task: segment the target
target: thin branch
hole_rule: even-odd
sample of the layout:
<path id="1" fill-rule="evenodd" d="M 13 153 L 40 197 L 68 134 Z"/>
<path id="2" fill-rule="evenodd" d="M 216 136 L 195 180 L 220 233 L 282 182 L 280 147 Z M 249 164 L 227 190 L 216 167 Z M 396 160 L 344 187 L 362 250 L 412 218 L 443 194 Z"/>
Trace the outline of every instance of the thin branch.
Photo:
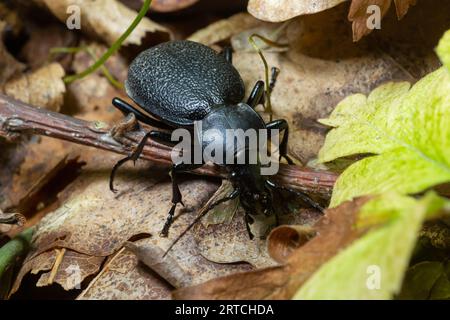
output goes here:
<path id="1" fill-rule="evenodd" d="M 65 115 L 43 109 L 36 108 L 6 96 L 0 94 L 0 137 L 8 138 L 21 133 L 28 133 L 52 137 L 121 154 L 129 154 L 141 139 L 144 133 L 142 130 L 129 132 L 125 132 L 119 143 L 110 134 L 111 125 L 96 121 L 92 122 L 78 119 Z M 330 197 L 333 186 L 337 178 L 335 173 L 324 171 L 315 171 L 297 166 L 280 164 L 280 170 L 274 179 L 287 187 L 319 196 L 326 199 Z M 142 159 L 169 166 L 171 162 L 171 148 L 157 143 L 149 139 L 141 155 Z M 225 173 L 220 167 L 208 164 L 194 171 L 194 173 L 204 175 L 226 177 Z"/>

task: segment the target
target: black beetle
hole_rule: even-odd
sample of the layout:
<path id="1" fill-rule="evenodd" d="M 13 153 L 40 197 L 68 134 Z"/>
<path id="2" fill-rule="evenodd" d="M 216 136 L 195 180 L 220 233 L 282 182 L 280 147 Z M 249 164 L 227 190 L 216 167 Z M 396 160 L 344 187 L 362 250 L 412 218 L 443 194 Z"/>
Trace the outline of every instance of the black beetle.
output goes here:
<path id="1" fill-rule="evenodd" d="M 279 148 L 280 158 L 283 157 L 292 165 L 291 159 L 287 156 L 288 126 L 287 121 L 282 119 L 265 123 L 261 117 L 253 108 L 264 101 L 264 81 L 257 81 L 246 103 L 242 103 L 245 92 L 244 84 L 238 72 L 231 63 L 232 57 L 231 48 L 226 48 L 220 54 L 205 45 L 190 41 L 169 41 L 143 51 L 131 63 L 125 85 L 126 91 L 130 98 L 145 111 L 149 113 L 151 117 L 119 98 L 114 98 L 112 104 L 125 114 L 133 113 L 137 120 L 157 128 L 172 130 L 176 128 L 184 127 L 203 137 L 203 141 L 212 139 L 204 133 L 213 127 L 223 133 L 227 129 L 267 129 L 277 129 L 284 132 Z M 322 208 L 305 194 L 278 185 L 260 173 L 260 163 L 254 164 L 239 164 L 225 165 L 234 189 L 228 196 L 209 206 L 205 213 L 219 203 L 239 197 L 240 202 L 245 211 L 245 222 L 251 239 L 252 237 L 249 226 L 251 215 L 260 214 L 272 214 L 274 210 L 272 204 L 274 190 L 285 190 L 296 193 L 304 202 L 313 207 L 322 210 Z M 171 208 L 160 235 L 167 236 L 177 204 L 183 201 L 178 185 L 178 174 L 196 169 L 204 164 L 173 163 L 171 174 L 173 190 Z M 148 138 L 172 147 L 177 143 L 172 141 L 170 132 L 152 130 L 146 134 L 135 151 L 129 156 L 119 161 L 114 167 L 111 173 L 110 187 L 113 192 L 113 180 L 115 172 L 120 165 L 129 160 L 137 160 Z M 202 120 L 203 125 L 202 132 L 194 132 L 194 122 Z M 272 69 L 271 88 L 274 85 L 277 73 Z"/>

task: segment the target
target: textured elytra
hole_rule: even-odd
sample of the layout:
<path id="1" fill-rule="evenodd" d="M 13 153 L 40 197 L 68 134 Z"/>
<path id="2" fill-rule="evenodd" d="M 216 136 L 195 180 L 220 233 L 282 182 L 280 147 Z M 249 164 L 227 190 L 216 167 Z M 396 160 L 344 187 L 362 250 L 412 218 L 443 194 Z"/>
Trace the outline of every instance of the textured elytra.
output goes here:
<path id="1" fill-rule="evenodd" d="M 223 57 L 207 46 L 191 41 L 170 41 L 148 49 L 139 54 L 130 65 L 126 87 L 127 94 L 144 109 L 153 115 L 172 125 L 192 125 L 194 121 L 203 119 L 209 112 L 214 105 L 235 104 L 242 101 L 244 97 L 244 84 L 237 70 Z"/>

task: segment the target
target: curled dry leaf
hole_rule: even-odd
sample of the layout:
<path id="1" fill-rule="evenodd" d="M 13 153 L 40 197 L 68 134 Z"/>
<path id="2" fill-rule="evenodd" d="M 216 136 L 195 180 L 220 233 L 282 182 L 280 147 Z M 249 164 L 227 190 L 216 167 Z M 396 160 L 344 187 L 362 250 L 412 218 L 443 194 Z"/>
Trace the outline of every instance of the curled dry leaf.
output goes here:
<path id="1" fill-rule="evenodd" d="M 138 261 L 136 255 L 126 250 L 120 250 L 117 254 L 109 258 L 101 272 L 90 282 L 88 286 L 76 299 L 83 300 L 89 299 L 94 300 L 166 300 L 171 298 L 172 286 L 150 269 Z"/>
<path id="2" fill-rule="evenodd" d="M 67 10 L 69 6 L 75 5 L 80 14 L 81 31 L 96 36 L 104 41 L 109 45 L 115 42 L 125 31 L 136 17 L 137 13 L 116 0 L 99 0 L 95 1 L 81 0 L 39 0 L 39 2 L 44 2 L 47 7 L 59 20 L 65 23 L 69 16 Z M 152 21 L 144 17 L 140 23 L 133 31 L 128 38 L 124 41 L 124 45 L 140 45 L 146 33 L 158 33 L 167 40 L 171 37 L 167 29 Z"/>
<path id="3" fill-rule="evenodd" d="M 272 230 L 268 238 L 268 251 L 270 255 L 273 259 L 279 263 L 286 263 L 289 256 L 298 248 L 306 243 L 315 236 L 315 231 L 312 227 L 303 225 L 291 225 L 293 226 L 282 225 Z"/>
<path id="4" fill-rule="evenodd" d="M 42 107 L 54 111 L 58 111 L 63 103 L 64 93 L 66 89 L 63 81 L 62 80 L 65 74 L 64 70 L 59 63 L 52 63 L 42 67 L 30 73 L 25 74 L 18 78 L 8 81 L 2 88 L 3 93 L 14 98 L 38 107 Z"/>
<path id="5" fill-rule="evenodd" d="M 363 204 L 367 202 L 369 198 L 361 198 L 351 202 L 346 202 L 334 209 L 328 209 L 323 217 L 316 222 L 313 227 L 317 235 L 302 246 L 298 247 L 287 259 L 284 265 L 276 266 L 227 276 L 208 281 L 200 285 L 175 290 L 173 296 L 178 299 L 290 299 L 302 284 L 325 262 L 335 255 L 338 251 L 352 243 L 359 236 L 358 232 L 354 229 L 357 213 Z"/>

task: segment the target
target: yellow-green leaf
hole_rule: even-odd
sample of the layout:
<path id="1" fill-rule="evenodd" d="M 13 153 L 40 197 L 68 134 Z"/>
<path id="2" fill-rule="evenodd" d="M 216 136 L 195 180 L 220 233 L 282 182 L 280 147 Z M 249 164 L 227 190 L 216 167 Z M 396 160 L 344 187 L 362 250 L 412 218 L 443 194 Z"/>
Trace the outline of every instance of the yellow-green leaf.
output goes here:
<path id="1" fill-rule="evenodd" d="M 361 94 L 352 95 L 339 103 L 329 118 L 320 120 L 321 123 L 334 127 L 328 134 L 319 155 L 319 161 L 324 162 L 358 154 L 371 155 L 350 165 L 341 175 L 335 185 L 330 206 L 332 207 L 360 195 L 382 193 L 390 190 L 403 194 L 414 194 L 436 185 L 450 181 L 450 75 L 444 67 L 424 77 L 412 87 L 407 82 L 388 83 L 377 88 L 367 97 Z"/>
<path id="2" fill-rule="evenodd" d="M 372 215 L 376 217 L 383 217 L 385 221 L 381 226 L 370 231 L 323 265 L 300 289 L 294 297 L 296 299 L 389 299 L 400 290 L 404 274 L 406 270 L 422 224 L 426 218 L 436 216 L 448 201 L 444 200 L 433 193 L 428 194 L 420 200 L 416 200 L 410 197 L 389 193 L 371 200 L 363 206 L 358 218 L 366 220 Z"/>

